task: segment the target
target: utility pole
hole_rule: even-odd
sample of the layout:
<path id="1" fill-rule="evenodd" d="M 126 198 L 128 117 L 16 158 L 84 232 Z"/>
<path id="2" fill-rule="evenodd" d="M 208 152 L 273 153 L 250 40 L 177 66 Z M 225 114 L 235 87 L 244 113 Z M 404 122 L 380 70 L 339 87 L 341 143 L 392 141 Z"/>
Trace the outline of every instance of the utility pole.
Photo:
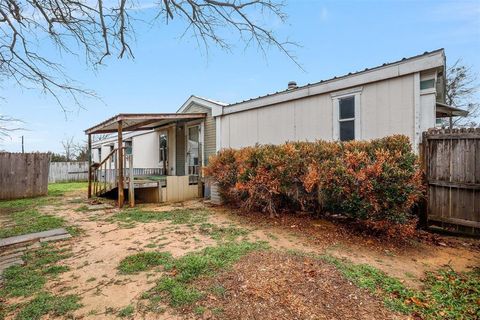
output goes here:
<path id="1" fill-rule="evenodd" d="M 22 153 L 24 153 L 24 138 L 23 134 L 21 138 L 22 146 Z"/>

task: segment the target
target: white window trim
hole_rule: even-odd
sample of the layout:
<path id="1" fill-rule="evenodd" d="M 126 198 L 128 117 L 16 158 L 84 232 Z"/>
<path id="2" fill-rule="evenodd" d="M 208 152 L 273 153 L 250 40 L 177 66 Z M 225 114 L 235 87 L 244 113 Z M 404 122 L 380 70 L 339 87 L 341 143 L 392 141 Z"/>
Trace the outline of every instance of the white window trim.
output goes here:
<path id="1" fill-rule="evenodd" d="M 108 151 L 107 155 L 109 154 L 115 149 L 116 145 L 117 144 L 109 144 L 108 147 L 109 148 Z M 116 154 L 115 154 L 111 157 L 111 161 L 110 161 L 112 164 L 115 163 Z"/>
<path id="2" fill-rule="evenodd" d="M 420 74 L 419 85 L 420 94 L 422 95 L 427 94 L 436 93 L 436 89 L 437 75 L 436 73 L 431 73 L 427 74 Z M 426 81 L 428 80 L 434 80 L 434 84 L 432 88 L 421 89 L 420 86 L 422 81 Z"/>
<path id="3" fill-rule="evenodd" d="M 364 87 L 357 87 L 355 88 L 349 89 L 337 92 L 331 94 L 332 100 L 332 105 L 333 111 L 332 126 L 333 130 L 332 134 L 333 140 L 338 141 L 340 140 L 340 122 L 345 121 L 354 120 L 354 140 L 362 140 L 361 119 L 361 94 Z M 340 99 L 354 96 L 354 118 L 344 119 L 340 119 L 339 107 L 339 103 Z"/>

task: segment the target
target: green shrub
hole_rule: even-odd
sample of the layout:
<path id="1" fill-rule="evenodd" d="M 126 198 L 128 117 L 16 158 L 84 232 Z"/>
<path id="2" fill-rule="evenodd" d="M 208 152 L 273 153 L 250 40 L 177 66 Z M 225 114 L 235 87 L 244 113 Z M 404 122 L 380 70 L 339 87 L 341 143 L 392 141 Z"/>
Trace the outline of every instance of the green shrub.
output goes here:
<path id="1" fill-rule="evenodd" d="M 422 174 L 408 138 L 402 134 L 369 141 L 333 142 L 318 141 L 313 143 L 306 142 L 286 143 L 282 145 L 259 145 L 238 150 L 226 149 L 210 159 L 206 174 L 218 183 L 220 194 L 227 203 L 237 205 L 247 210 L 255 210 L 275 214 L 282 210 L 300 210 L 333 212 L 355 219 L 369 222 L 371 227 L 381 229 L 386 225 L 404 224 L 411 221 L 410 209 L 423 194 Z"/>

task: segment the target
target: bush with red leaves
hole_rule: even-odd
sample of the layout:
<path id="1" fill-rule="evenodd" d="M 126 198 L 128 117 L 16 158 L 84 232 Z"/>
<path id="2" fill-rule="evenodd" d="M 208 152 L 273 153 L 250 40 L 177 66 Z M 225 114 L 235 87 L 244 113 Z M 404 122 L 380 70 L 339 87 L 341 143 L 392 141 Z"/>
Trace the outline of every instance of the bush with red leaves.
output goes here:
<path id="1" fill-rule="evenodd" d="M 411 208 L 423 195 L 424 187 L 417 157 L 413 152 L 408 137 L 400 135 L 368 141 L 334 142 L 317 141 L 312 143 L 306 142 L 287 143 L 280 145 L 259 145 L 238 150 L 226 149 L 211 158 L 205 174 L 218 183 L 221 196 L 228 203 L 236 205 L 248 210 L 253 210 L 276 214 L 283 210 L 299 210 L 336 213 L 365 222 L 373 229 L 384 229 L 391 225 L 412 224 Z"/>

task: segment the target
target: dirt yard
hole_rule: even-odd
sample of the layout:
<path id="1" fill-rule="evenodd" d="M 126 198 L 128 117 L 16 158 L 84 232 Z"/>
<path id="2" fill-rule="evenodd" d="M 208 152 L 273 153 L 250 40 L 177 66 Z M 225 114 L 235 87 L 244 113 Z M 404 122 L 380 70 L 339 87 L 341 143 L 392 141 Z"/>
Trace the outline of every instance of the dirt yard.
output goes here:
<path id="1" fill-rule="evenodd" d="M 438 289 L 427 282 L 432 275 L 440 282 L 457 277 L 470 286 L 479 285 L 480 241 L 471 239 L 441 236 L 421 236 L 401 245 L 378 240 L 329 221 L 290 216 L 271 220 L 259 214 L 245 215 L 232 209 L 217 207 L 198 201 L 169 205 L 141 205 L 136 208 L 120 210 L 87 201 L 84 188 L 67 192 L 53 202 L 45 201 L 36 208 L 41 215 L 59 218 L 76 231 L 73 239 L 52 243 L 48 249 L 66 253 L 61 257 L 47 262 L 33 258 L 26 259 L 27 264 L 6 277 L 0 296 L 0 319 L 48 319 L 52 318 L 101 319 L 385 319 L 439 319 L 458 314 L 480 316 L 480 294 L 477 288 L 457 288 L 470 292 L 462 307 L 449 307 L 449 292 L 444 292 L 446 300 L 433 300 Z M 46 279 L 37 289 L 19 293 L 11 288 L 25 285 L 33 273 L 38 272 Z M 40 270 L 53 265 L 60 271 L 50 274 Z"/>

